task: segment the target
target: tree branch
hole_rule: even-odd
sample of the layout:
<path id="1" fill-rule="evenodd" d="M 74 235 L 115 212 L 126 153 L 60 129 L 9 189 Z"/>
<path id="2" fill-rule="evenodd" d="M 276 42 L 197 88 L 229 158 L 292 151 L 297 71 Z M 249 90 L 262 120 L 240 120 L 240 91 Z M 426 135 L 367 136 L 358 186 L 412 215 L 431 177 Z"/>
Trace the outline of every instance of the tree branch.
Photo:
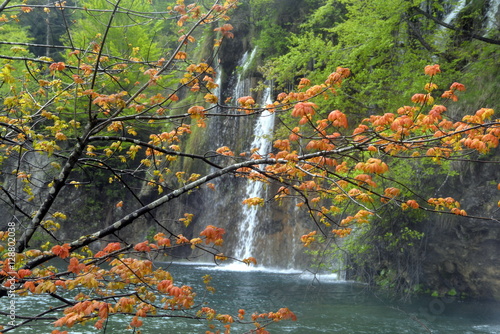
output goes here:
<path id="1" fill-rule="evenodd" d="M 12 0 L 5 0 L 0 6 L 0 12 L 2 12 L 5 8 L 11 1 Z"/>
<path id="2" fill-rule="evenodd" d="M 421 14 L 432 20 L 438 24 L 449 29 L 456 31 L 461 32 L 472 38 L 491 44 L 498 45 L 500 45 L 500 40 L 496 40 L 478 35 L 466 30 L 462 29 L 456 27 L 446 23 L 438 19 L 431 14 L 417 7 L 413 7 L 413 10 L 419 14 Z"/>
<path id="3" fill-rule="evenodd" d="M 86 145 L 87 137 L 91 129 L 89 124 L 83 136 L 79 139 L 77 144 L 75 144 L 73 151 L 67 160 L 59 175 L 54 179 L 52 189 L 51 187 L 45 199 L 36 213 L 31 222 L 17 242 L 16 247 L 16 252 L 21 253 L 26 248 L 29 241 L 54 202 L 59 192 L 65 185 L 67 179 L 72 171 L 80 156 L 82 155 Z"/>

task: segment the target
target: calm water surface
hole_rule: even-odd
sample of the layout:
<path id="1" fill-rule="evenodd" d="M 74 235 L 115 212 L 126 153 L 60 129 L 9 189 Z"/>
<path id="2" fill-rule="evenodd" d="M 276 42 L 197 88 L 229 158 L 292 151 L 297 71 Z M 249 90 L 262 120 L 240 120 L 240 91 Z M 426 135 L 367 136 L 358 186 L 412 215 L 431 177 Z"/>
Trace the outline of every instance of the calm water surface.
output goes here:
<path id="1" fill-rule="evenodd" d="M 298 318 L 297 322 L 287 321 L 274 324 L 267 329 L 273 334 L 282 333 L 310 334 L 323 333 L 366 334 L 392 334 L 415 333 L 453 334 L 500 333 L 500 303 L 482 302 L 466 302 L 454 300 L 450 298 L 413 298 L 411 302 L 404 303 L 391 300 L 360 284 L 339 281 L 332 275 L 313 275 L 307 272 L 281 271 L 258 269 L 249 271 L 241 267 L 219 267 L 200 264 L 163 264 L 172 274 L 177 284 L 192 285 L 200 294 L 204 287 L 201 277 L 208 273 L 213 277 L 212 285 L 217 289 L 216 293 L 198 301 L 203 301 L 221 313 L 236 314 L 238 309 L 243 308 L 247 310 L 247 314 L 275 311 L 281 307 L 287 307 L 294 311 Z M 157 334 L 162 333 L 182 334 L 187 333 L 204 333 L 207 329 L 206 323 L 197 321 L 172 318 L 174 319 L 147 319 L 141 333 Z M 32 297 L 28 302 L 18 303 L 19 313 L 32 313 L 47 306 L 46 300 L 39 297 Z M 119 319 L 111 318 L 107 333 L 133 333 L 124 329 L 129 318 Z M 37 326 L 14 333 L 49 333 L 53 328 Z M 70 333 L 99 333 L 92 327 L 76 327 L 69 330 Z M 232 333 L 245 333 L 243 329 L 234 323 Z"/>

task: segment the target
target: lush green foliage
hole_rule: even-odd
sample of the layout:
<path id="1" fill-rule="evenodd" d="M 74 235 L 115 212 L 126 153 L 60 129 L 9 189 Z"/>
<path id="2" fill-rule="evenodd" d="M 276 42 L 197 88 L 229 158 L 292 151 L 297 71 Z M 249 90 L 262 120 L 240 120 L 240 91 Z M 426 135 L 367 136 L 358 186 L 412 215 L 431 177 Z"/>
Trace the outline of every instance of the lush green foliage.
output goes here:
<path id="1" fill-rule="evenodd" d="M 439 62 L 444 70 L 444 75 L 447 80 L 455 80 L 458 74 L 466 85 L 470 84 L 480 71 L 484 71 L 485 62 L 494 69 L 494 63 L 498 61 L 498 47 L 463 37 L 460 32 L 451 31 L 440 26 L 433 21 L 413 11 L 420 5 L 420 1 L 374 1 L 364 2 L 344 0 L 330 0 L 309 16 L 304 16 L 300 31 L 287 37 L 290 51 L 270 63 L 268 71 L 278 84 L 285 85 L 297 81 L 300 76 L 316 79 L 332 71 L 338 65 L 349 67 L 354 74 L 349 86 L 339 95 L 339 99 L 335 100 L 335 105 L 349 112 L 364 115 L 393 109 L 398 107 L 401 92 L 412 92 L 418 89 L 423 83 L 415 80 L 415 69 L 423 66 L 428 63 Z M 432 15 L 443 16 L 443 10 L 438 1 L 431 1 Z M 475 22 L 474 28 L 480 26 L 482 15 L 469 15 L 466 19 Z M 458 23 L 458 30 L 466 25 L 464 14 Z M 469 69 L 466 73 L 462 70 L 465 66 Z"/>
<path id="2" fill-rule="evenodd" d="M 497 64 L 500 60 L 498 44 L 491 44 L 472 38 L 470 34 L 483 35 L 498 39 L 498 31 L 487 26 L 484 21 L 486 5 L 484 1 L 474 1 L 451 22 L 455 29 L 446 28 L 416 9 L 424 8 L 420 1 L 380 1 L 326 0 L 310 13 L 297 18 L 295 25 L 296 33 L 287 34 L 288 52 L 270 58 L 263 72 L 267 77 L 273 79 L 278 86 L 287 89 L 304 77 L 315 81 L 333 71 L 338 64 L 349 67 L 353 74 L 348 84 L 337 90 L 338 96 L 318 103 L 321 109 L 340 109 L 349 115 L 350 119 L 360 120 L 370 115 L 396 110 L 403 99 L 410 99 L 411 93 L 418 90 L 426 83 L 415 75 L 415 70 L 430 62 L 439 62 L 443 69 L 442 80 L 451 82 L 459 78 L 469 89 L 461 104 L 450 111 L 456 118 L 460 118 L 466 107 L 484 105 L 494 108 L 500 101 L 495 93 L 500 82 Z M 427 214 L 420 213 L 417 217 L 409 213 L 394 219 L 389 210 L 378 215 L 373 224 L 366 225 L 353 240 L 340 246 L 350 252 L 352 261 L 357 262 L 352 272 L 358 272 L 354 275 L 369 281 L 382 272 L 373 264 L 379 261 L 368 254 L 391 254 L 395 248 L 404 249 L 414 261 L 414 267 L 418 268 L 418 250 L 406 237 L 408 230 L 420 235 L 422 227 L 414 223 L 408 226 L 408 221 L 419 222 L 432 218 Z M 430 196 L 436 184 L 443 185 L 445 181 L 457 174 L 450 162 L 444 162 L 436 168 L 432 161 L 421 160 L 401 161 L 392 159 L 389 177 L 400 181 L 402 192 L 409 197 L 414 188 Z M 417 273 L 410 275 L 412 279 L 402 280 L 400 274 L 411 270 L 409 266 L 401 266 L 400 260 L 388 259 L 383 266 L 391 266 L 394 280 L 390 284 L 403 290 L 418 280 Z M 430 15 L 441 20 L 445 19 L 445 8 L 440 1 L 426 1 L 425 8 Z M 285 119 L 286 127 L 278 130 L 278 134 L 292 127 L 293 119 Z"/>

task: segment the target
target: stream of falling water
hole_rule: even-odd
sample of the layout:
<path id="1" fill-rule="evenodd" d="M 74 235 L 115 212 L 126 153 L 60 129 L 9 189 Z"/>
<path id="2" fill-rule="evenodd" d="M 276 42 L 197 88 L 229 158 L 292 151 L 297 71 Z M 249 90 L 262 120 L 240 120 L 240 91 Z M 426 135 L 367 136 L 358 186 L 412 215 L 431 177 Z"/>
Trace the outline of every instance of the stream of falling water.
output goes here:
<path id="1" fill-rule="evenodd" d="M 249 94 L 251 88 L 248 78 L 246 78 L 246 72 L 253 61 L 257 52 L 257 48 L 255 48 L 249 53 L 247 50 L 242 57 L 242 58 L 238 63 L 239 69 L 240 67 L 239 73 L 237 77 L 237 82 L 235 86 L 234 91 L 233 97 L 240 97 Z"/>
<path id="2" fill-rule="evenodd" d="M 243 219 L 238 226 L 238 234 L 240 238 L 235 250 L 235 257 L 241 259 L 251 257 L 254 246 L 254 241 L 257 236 L 256 229 L 259 223 L 257 215 L 258 211 L 258 207 L 245 205 L 243 208 Z M 269 153 L 271 146 L 271 141 L 269 137 L 272 133 L 274 126 L 274 114 L 265 109 L 260 115 L 254 127 L 254 138 L 251 144 L 251 149 L 258 149 L 257 153 L 261 156 L 265 156 Z M 248 180 L 246 185 L 245 198 L 264 197 L 265 191 L 263 183 Z M 267 87 L 264 92 L 261 105 L 266 105 L 272 103 L 271 96 L 271 88 Z"/>
<path id="3" fill-rule="evenodd" d="M 495 29 L 495 30 L 499 30 L 500 28 L 500 20 L 499 16 L 500 6 L 500 0 L 490 0 L 490 6 L 487 15 L 487 30 L 488 32 Z"/>
<path id="4" fill-rule="evenodd" d="M 453 20 L 455 20 L 459 13 L 466 7 L 467 1 L 465 0 L 460 0 L 457 4 L 453 5 L 450 11 L 443 17 L 442 21 L 447 24 L 453 25 Z M 443 26 L 439 26 L 436 33 L 436 37 L 437 47 L 443 49 L 443 52 L 450 35 L 450 31 L 449 28 Z M 433 57 L 436 62 L 439 59 L 434 55 Z"/>
<path id="5" fill-rule="evenodd" d="M 456 17 L 465 6 L 466 4 L 466 0 L 460 0 L 453 8 L 451 12 L 447 14 L 443 20 L 444 23 L 450 24 Z"/>

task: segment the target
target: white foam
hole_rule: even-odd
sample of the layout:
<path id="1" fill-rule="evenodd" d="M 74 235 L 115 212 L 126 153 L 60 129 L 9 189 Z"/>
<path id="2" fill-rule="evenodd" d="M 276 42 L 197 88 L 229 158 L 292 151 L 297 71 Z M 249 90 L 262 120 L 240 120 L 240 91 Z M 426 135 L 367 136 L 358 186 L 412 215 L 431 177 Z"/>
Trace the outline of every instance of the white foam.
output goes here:
<path id="1" fill-rule="evenodd" d="M 496 334 L 500 333 L 500 325 L 477 325 L 472 327 L 474 328 L 472 329 L 479 330 L 483 333 L 487 333 Z"/>
<path id="2" fill-rule="evenodd" d="M 297 275 L 297 278 L 305 280 L 317 280 L 324 283 L 339 283 L 346 282 L 345 280 L 341 279 L 337 273 L 313 273 L 313 272 L 295 269 L 287 269 L 271 267 L 257 266 L 252 264 L 248 265 L 240 262 L 235 262 L 220 264 L 219 265 L 207 262 L 174 262 L 171 264 L 180 265 L 188 265 L 195 266 L 196 269 L 200 270 L 234 272 L 258 272 L 287 275 Z"/>
<path id="3" fill-rule="evenodd" d="M 227 271 L 234 272 L 261 272 L 281 274 L 301 274 L 302 271 L 294 269 L 285 269 L 269 267 L 258 266 L 252 265 L 254 264 L 247 265 L 243 263 L 235 262 L 225 264 L 217 265 L 211 265 L 213 266 L 206 265 L 200 266 L 196 269 L 213 270 Z"/>
<path id="4" fill-rule="evenodd" d="M 308 280 L 312 280 L 314 279 L 324 283 L 341 282 L 346 282 L 343 280 L 339 279 L 339 275 L 335 273 L 323 273 L 325 274 L 312 273 L 308 272 L 310 273 L 304 273 L 300 275 L 301 280 L 302 279 Z"/>
<path id="5" fill-rule="evenodd" d="M 181 261 L 177 261 L 167 262 L 161 261 L 159 262 L 155 262 L 155 264 L 163 266 L 174 265 L 196 266 L 217 266 L 217 264 L 208 262 L 199 262 Z"/>

